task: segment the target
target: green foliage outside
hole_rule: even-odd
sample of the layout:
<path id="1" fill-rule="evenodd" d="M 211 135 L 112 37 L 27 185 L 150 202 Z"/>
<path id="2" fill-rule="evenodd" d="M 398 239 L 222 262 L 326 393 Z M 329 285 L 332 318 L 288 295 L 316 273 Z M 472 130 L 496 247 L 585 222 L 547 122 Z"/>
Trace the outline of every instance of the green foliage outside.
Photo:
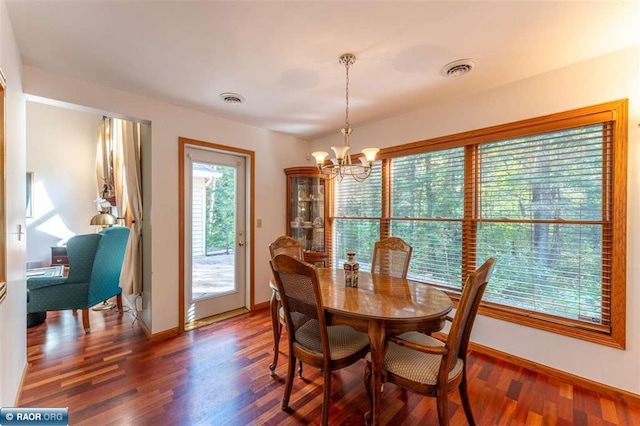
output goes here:
<path id="1" fill-rule="evenodd" d="M 221 173 L 221 177 L 213 179 L 206 187 L 206 213 L 207 217 L 206 226 L 206 239 L 207 253 L 223 251 L 227 254 L 230 253 L 235 245 L 235 208 L 236 204 L 235 193 L 236 171 L 234 167 L 216 166 L 214 171 Z"/>

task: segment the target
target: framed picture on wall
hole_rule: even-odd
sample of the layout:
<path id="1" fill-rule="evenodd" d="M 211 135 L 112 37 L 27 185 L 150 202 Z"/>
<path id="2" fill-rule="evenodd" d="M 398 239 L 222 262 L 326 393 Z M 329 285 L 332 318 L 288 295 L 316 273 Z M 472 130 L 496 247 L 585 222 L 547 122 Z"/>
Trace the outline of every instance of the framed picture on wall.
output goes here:
<path id="1" fill-rule="evenodd" d="M 27 172 L 26 175 L 26 218 L 34 218 L 33 194 L 34 176 L 34 172 Z"/>

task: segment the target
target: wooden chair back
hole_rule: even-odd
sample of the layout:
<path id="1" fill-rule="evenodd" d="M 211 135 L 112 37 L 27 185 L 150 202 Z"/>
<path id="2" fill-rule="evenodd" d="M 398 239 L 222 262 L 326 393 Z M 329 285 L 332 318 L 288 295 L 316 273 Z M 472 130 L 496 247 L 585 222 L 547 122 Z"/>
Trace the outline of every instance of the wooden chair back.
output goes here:
<path id="1" fill-rule="evenodd" d="M 286 254 L 295 258 L 302 260 L 304 260 L 304 258 L 302 242 L 288 236 L 283 235 L 279 237 L 269 245 L 270 254 L 272 259 L 279 254 Z"/>
<path id="2" fill-rule="evenodd" d="M 270 262 L 275 282 L 277 287 L 284 312 L 286 326 L 293 344 L 305 346 L 297 340 L 296 335 L 297 328 L 304 324 L 308 328 L 311 320 L 315 320 L 322 345 L 322 354 L 329 354 L 329 347 L 327 331 L 317 271 L 315 266 L 287 254 L 277 254 Z"/>
<path id="3" fill-rule="evenodd" d="M 402 239 L 397 237 L 386 237 L 375 243 L 372 263 L 371 272 L 396 277 L 406 278 L 412 253 L 412 247 Z"/>
<path id="4" fill-rule="evenodd" d="M 462 358 L 466 363 L 466 356 L 471 332 L 482 297 L 495 266 L 495 258 L 489 258 L 484 264 L 471 274 L 468 277 L 464 286 L 455 316 L 454 316 L 446 344 L 448 351 L 441 364 L 439 375 L 444 379 L 441 383 L 447 383 L 446 378 L 455 365 L 457 358 Z"/>

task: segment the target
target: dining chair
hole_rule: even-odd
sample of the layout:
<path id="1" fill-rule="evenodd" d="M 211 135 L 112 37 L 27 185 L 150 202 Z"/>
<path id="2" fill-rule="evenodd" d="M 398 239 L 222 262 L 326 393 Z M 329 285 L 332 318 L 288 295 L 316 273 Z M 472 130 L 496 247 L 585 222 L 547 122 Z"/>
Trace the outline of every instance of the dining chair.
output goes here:
<path id="1" fill-rule="evenodd" d="M 371 272 L 395 277 L 406 278 L 412 253 L 412 247 L 399 237 L 387 237 L 375 242 L 371 270 Z"/>
<path id="2" fill-rule="evenodd" d="M 317 271 L 315 266 L 285 254 L 278 254 L 270 262 L 282 304 L 288 334 L 289 358 L 285 388 L 281 406 L 284 411 L 288 409 L 294 376 L 295 364 L 297 359 L 313 367 L 318 368 L 323 372 L 323 397 L 321 421 L 324 426 L 328 424 L 331 389 L 331 377 L 332 371 L 346 367 L 363 358 L 368 353 L 369 339 L 367 334 L 358 332 L 346 325 L 326 326 L 325 316 Z M 294 321 L 294 314 L 304 317 L 306 321 Z"/>
<path id="3" fill-rule="evenodd" d="M 284 326 L 284 313 L 277 292 L 273 292 L 271 304 L 272 328 L 274 340 L 274 356 L 273 361 L 269 366 L 271 376 L 275 376 L 275 372 L 278 360 L 279 352 L 279 343 L 282 332 L 282 326 Z M 302 242 L 286 235 L 280 236 L 269 245 L 270 256 L 273 258 L 279 254 L 286 254 L 298 259 L 304 260 L 304 255 Z M 299 372 L 299 376 L 302 377 L 302 365 L 300 362 Z"/>
<path id="4" fill-rule="evenodd" d="M 384 359 L 385 380 L 420 394 L 437 398 L 437 407 L 440 426 L 449 425 L 448 408 L 448 394 L 458 388 L 460 393 L 463 408 L 469 425 L 475 425 L 467 390 L 466 373 L 466 357 L 470 335 L 480 302 L 495 265 L 495 258 L 489 258 L 485 263 L 468 277 L 464 286 L 454 318 L 446 317 L 452 324 L 446 342 L 442 342 L 430 336 L 417 332 L 408 332 L 395 337 L 388 337 L 388 349 Z M 372 400 L 370 355 L 367 355 L 367 365 L 365 369 L 365 384 L 370 401 Z"/>

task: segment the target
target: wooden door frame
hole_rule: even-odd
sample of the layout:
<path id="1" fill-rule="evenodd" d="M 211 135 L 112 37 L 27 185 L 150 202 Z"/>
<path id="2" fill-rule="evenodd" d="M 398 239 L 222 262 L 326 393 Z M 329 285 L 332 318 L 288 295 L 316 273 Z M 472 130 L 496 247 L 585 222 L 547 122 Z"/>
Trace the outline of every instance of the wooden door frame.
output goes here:
<path id="1" fill-rule="evenodd" d="M 5 144 L 5 106 L 6 84 L 6 77 L 0 68 L 0 304 L 6 298 L 7 292 L 7 264 L 6 260 L 7 246 L 7 218 L 6 212 L 7 208 L 6 199 L 6 174 L 5 153 L 6 149 Z M 19 240 L 21 237 L 22 229 L 19 229 Z"/>
<path id="2" fill-rule="evenodd" d="M 179 203 L 179 257 L 178 306 L 179 319 L 178 328 L 178 333 L 183 333 L 185 329 L 185 232 L 185 210 L 186 200 L 184 176 L 185 170 L 184 166 L 185 148 L 191 146 L 207 149 L 225 154 L 244 156 L 249 161 L 248 174 L 248 193 L 246 197 L 248 218 L 246 219 L 247 223 L 248 261 L 247 265 L 248 275 L 249 310 L 253 310 L 255 306 L 254 283 L 254 239 L 255 195 L 255 151 L 186 138 L 179 136 L 178 175 Z"/>

